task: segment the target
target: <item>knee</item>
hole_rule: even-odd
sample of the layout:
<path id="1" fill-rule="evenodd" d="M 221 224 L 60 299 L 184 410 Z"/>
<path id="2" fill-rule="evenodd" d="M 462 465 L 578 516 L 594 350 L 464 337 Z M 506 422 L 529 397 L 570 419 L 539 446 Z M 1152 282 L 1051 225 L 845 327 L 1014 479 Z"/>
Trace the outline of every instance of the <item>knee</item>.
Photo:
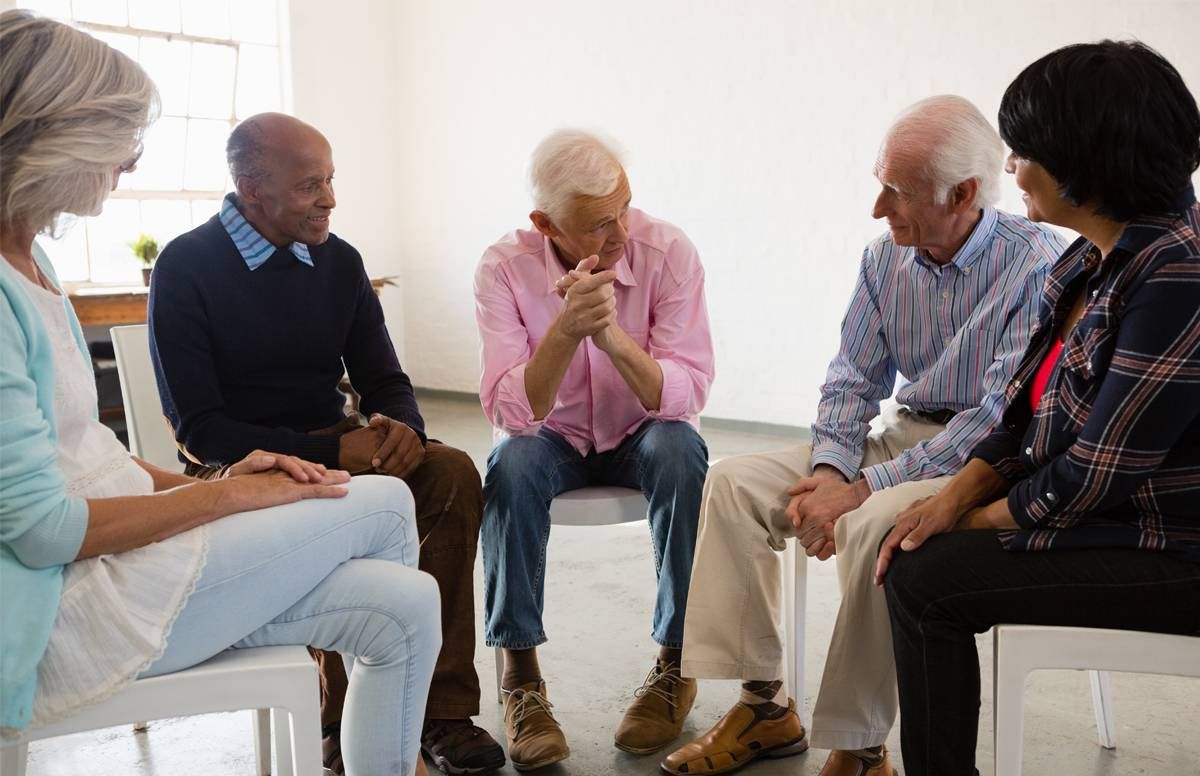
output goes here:
<path id="1" fill-rule="evenodd" d="M 361 475 L 353 478 L 348 486 L 352 501 L 361 504 L 366 508 L 394 512 L 399 519 L 411 519 L 415 514 L 415 503 L 410 489 L 404 481 L 394 477 L 379 475 Z"/>
<path id="2" fill-rule="evenodd" d="M 708 469 L 708 452 L 706 444 L 701 436 L 690 424 L 680 421 L 660 421 L 654 423 L 646 432 L 643 443 L 648 453 L 648 466 L 658 473 L 680 480 L 692 480 L 698 484 L 703 483 Z"/>
<path id="3" fill-rule="evenodd" d="M 383 641 L 399 645 L 406 653 L 417 648 L 431 652 L 430 662 L 434 661 L 442 643 L 440 594 L 437 582 L 430 574 L 412 569 L 402 569 L 404 575 L 396 575 L 378 589 L 379 601 L 387 607 L 380 612 L 379 635 Z"/>
<path id="4" fill-rule="evenodd" d="M 487 472 L 484 483 L 484 492 L 489 499 L 508 495 L 532 492 L 542 494 L 547 490 L 549 480 L 553 473 L 553 459 L 547 453 L 544 441 L 534 436 L 517 436 L 502 440 L 489 455 Z"/>

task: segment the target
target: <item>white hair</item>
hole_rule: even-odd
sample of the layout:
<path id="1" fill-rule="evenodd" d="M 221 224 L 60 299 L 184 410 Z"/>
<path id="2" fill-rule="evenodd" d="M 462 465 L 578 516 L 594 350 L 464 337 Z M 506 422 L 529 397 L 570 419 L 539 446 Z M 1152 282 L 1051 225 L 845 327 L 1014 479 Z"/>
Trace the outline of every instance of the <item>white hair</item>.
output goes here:
<path id="1" fill-rule="evenodd" d="M 954 95 L 936 95 L 922 100 L 906 108 L 892 125 L 884 143 L 900 138 L 923 145 L 928 151 L 926 175 L 933 184 L 935 201 L 940 204 L 945 203 L 951 190 L 962 182 L 973 179 L 979 183 L 973 206 L 992 206 L 1000 199 L 1000 175 L 1004 162 L 1004 145 L 998 133 L 974 104 L 964 98 Z"/>
<path id="2" fill-rule="evenodd" d="M 565 216 L 574 198 L 580 196 L 604 196 L 616 190 L 623 172 L 623 165 L 618 151 L 611 142 L 579 129 L 558 129 L 539 143 L 530 160 L 529 175 L 535 207 L 557 222 Z"/>
<path id="3" fill-rule="evenodd" d="M 114 170 L 133 156 L 144 132 L 158 112 L 158 90 L 143 70 L 131 59 L 84 32 L 25 11 L 11 10 L 0 13 L 0 168 L 0 224 L 22 223 L 35 232 L 50 230 L 60 214 L 92 215 L 98 212 L 112 187 Z"/>

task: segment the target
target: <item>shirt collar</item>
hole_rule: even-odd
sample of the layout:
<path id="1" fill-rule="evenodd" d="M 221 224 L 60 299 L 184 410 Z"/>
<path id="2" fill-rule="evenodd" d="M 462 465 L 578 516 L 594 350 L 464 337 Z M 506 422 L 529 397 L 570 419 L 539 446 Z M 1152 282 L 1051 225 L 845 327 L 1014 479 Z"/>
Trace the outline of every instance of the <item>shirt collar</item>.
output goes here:
<path id="1" fill-rule="evenodd" d="M 943 268 L 952 265 L 961 271 L 965 270 L 981 256 L 990 242 L 998 221 L 998 214 L 994 207 L 983 207 L 980 219 L 967 239 L 948 264 L 939 265 Z M 913 257 L 929 268 L 934 269 L 940 266 L 924 255 L 919 250 L 913 249 Z"/>
<path id="2" fill-rule="evenodd" d="M 563 277 L 563 267 L 549 237 L 543 236 L 544 246 L 544 261 L 547 283 L 547 293 L 557 293 L 557 281 Z M 621 258 L 613 267 L 616 274 L 616 282 L 624 286 L 632 287 L 637 285 L 629 260 L 628 242 L 627 247 Z"/>
<path id="3" fill-rule="evenodd" d="M 276 247 L 257 231 L 237 208 L 236 193 L 231 192 L 225 196 L 219 216 L 221 222 L 250 270 L 256 270 L 274 254 Z M 314 266 L 309 249 L 305 244 L 294 242 L 287 248 L 300 262 L 310 267 Z"/>

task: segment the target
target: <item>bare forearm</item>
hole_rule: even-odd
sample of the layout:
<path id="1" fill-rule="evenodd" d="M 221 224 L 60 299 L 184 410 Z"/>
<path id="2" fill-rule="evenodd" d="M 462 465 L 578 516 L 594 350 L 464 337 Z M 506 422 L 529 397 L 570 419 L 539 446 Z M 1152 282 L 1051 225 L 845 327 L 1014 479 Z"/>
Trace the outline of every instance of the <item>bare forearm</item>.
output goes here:
<path id="1" fill-rule="evenodd" d="M 951 505 L 961 514 L 973 508 L 990 502 L 1007 493 L 1009 486 L 1008 480 L 995 471 L 990 465 L 979 458 L 971 460 L 959 473 L 955 475 L 940 494 L 938 498 Z"/>
<path id="2" fill-rule="evenodd" d="M 151 475 L 156 493 L 183 485 L 193 483 L 197 479 L 178 473 L 163 469 L 135 456 L 131 456 L 138 465 Z"/>
<path id="3" fill-rule="evenodd" d="M 644 408 L 650 411 L 656 411 L 660 408 L 663 383 L 662 369 L 658 362 L 646 352 L 622 329 L 615 323 L 610 325 L 606 331 L 607 340 L 605 349 L 618 372 L 637 397 Z"/>
<path id="4" fill-rule="evenodd" d="M 546 417 L 553 408 L 557 393 L 567 369 L 581 340 L 562 333 L 557 320 L 547 331 L 546 335 L 525 367 L 524 380 L 526 395 L 535 418 L 540 420 Z"/>
<path id="5" fill-rule="evenodd" d="M 189 480 L 188 484 L 154 495 L 88 499 L 88 526 L 77 559 L 128 551 L 157 542 L 204 524 L 230 513 L 221 509 L 220 483 Z"/>

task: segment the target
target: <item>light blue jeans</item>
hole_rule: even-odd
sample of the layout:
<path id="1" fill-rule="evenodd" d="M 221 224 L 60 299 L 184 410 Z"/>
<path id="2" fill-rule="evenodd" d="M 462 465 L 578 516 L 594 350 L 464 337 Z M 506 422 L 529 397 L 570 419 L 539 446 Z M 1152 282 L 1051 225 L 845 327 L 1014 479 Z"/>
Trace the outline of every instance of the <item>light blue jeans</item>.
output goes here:
<path id="1" fill-rule="evenodd" d="M 354 477 L 344 498 L 311 500 L 230 516 L 210 524 L 209 553 L 196 587 L 169 634 L 165 653 L 142 676 L 170 673 L 200 663 L 225 649 L 294 644 L 308 645 L 354 657 L 342 724 L 343 757 L 348 776 L 412 776 L 420 750 L 419 737 L 429 687 L 441 643 L 439 594 L 434 578 L 416 569 L 419 547 L 412 496 L 404 482 L 389 476 Z"/>

